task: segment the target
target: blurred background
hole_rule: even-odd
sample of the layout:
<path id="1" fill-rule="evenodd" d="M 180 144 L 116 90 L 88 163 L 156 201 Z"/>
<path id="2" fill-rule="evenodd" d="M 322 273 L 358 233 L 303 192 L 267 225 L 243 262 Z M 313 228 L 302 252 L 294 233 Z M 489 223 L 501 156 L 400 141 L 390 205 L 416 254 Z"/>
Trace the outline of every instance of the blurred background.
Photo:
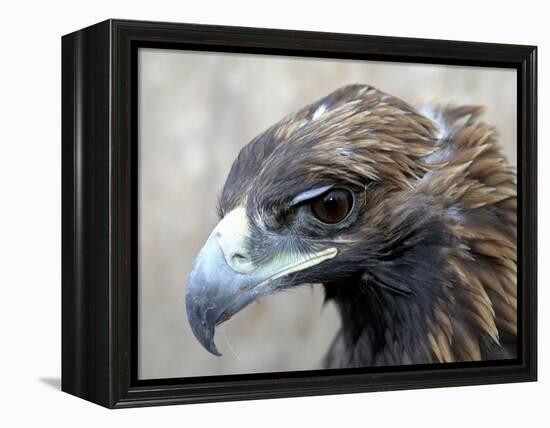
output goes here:
<path id="1" fill-rule="evenodd" d="M 321 286 L 305 286 L 266 298 L 250 306 L 217 329 L 216 343 L 223 357 L 211 356 L 195 339 L 187 322 L 185 310 L 186 279 L 195 256 L 216 224 L 216 202 L 232 162 L 242 147 L 254 137 L 289 113 L 326 95 L 341 86 L 354 83 L 367 83 L 415 105 L 428 102 L 484 105 L 487 109 L 484 120 L 499 129 L 502 145 L 510 163 L 516 166 L 516 71 L 501 69 L 356 61 L 305 59 L 287 57 L 210 53 L 155 49 L 139 49 L 139 118 L 139 252 L 138 305 L 139 363 L 138 374 L 141 379 L 313 369 L 320 368 L 320 362 L 340 324 L 336 308 L 331 304 L 323 305 L 323 291 Z"/>

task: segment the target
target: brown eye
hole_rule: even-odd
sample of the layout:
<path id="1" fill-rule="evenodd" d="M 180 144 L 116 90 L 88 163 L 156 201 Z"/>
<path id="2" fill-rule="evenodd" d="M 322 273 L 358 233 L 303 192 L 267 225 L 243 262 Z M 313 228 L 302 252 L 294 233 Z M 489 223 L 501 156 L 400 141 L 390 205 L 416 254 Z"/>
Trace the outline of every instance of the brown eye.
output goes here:
<path id="1" fill-rule="evenodd" d="M 344 220 L 352 208 L 353 202 L 352 196 L 350 192 L 344 189 L 335 189 L 323 195 L 312 203 L 312 209 L 317 218 L 323 222 L 329 224 L 334 224 Z"/>

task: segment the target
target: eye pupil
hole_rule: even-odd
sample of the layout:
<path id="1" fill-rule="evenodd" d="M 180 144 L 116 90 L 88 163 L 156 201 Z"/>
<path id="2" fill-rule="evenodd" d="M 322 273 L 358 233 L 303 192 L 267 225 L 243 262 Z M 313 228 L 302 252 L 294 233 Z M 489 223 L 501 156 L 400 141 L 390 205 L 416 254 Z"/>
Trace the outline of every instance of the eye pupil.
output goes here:
<path id="1" fill-rule="evenodd" d="M 333 212 L 338 210 L 339 204 L 338 200 L 334 197 L 333 196 L 329 196 L 323 199 L 326 211 Z"/>
<path id="2" fill-rule="evenodd" d="M 352 207 L 353 201 L 352 196 L 349 191 L 342 189 L 335 189 L 337 190 L 332 190 L 320 197 L 312 203 L 312 209 L 317 218 L 323 222 L 329 224 L 334 224 L 340 222 L 346 218 Z"/>

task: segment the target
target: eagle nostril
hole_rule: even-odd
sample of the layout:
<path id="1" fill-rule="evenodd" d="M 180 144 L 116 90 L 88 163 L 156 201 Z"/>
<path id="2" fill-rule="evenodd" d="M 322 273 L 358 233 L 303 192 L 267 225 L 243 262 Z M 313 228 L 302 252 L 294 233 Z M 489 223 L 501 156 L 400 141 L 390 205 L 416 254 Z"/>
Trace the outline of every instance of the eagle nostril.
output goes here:
<path id="1" fill-rule="evenodd" d="M 236 263 L 244 263 L 248 261 L 248 258 L 242 254 L 238 253 L 234 253 L 231 257 L 232 261 Z"/>
<path id="2" fill-rule="evenodd" d="M 229 258 L 229 263 L 233 268 L 239 272 L 243 273 L 247 273 L 251 270 L 252 266 L 252 262 L 251 262 L 250 258 L 241 252 L 233 252 Z"/>

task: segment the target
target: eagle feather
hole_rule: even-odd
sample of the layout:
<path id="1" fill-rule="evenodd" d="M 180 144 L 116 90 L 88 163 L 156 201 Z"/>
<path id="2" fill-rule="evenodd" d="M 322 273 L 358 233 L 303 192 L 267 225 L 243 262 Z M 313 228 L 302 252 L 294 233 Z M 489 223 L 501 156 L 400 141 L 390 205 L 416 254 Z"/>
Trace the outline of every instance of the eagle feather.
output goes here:
<path id="1" fill-rule="evenodd" d="M 478 106 L 435 105 L 415 108 L 401 100 L 367 85 L 349 85 L 284 118 L 245 146 L 233 163 L 219 200 L 220 225 L 226 215 L 241 222 L 244 236 L 223 229 L 214 236 L 231 235 L 231 250 L 251 272 L 270 270 L 282 259 L 294 266 L 290 274 L 277 273 L 259 284 L 271 286 L 258 292 L 248 278 L 225 266 L 235 284 L 244 284 L 235 291 L 210 282 L 218 278 L 205 271 L 211 257 L 219 257 L 220 251 L 209 239 L 192 273 L 192 288 L 187 297 L 188 312 L 196 336 L 212 353 L 218 353 L 212 341 L 215 326 L 261 295 L 306 283 L 322 283 L 328 300 L 336 302 L 343 323 L 324 360 L 327 367 L 350 367 L 457 362 L 515 358 L 517 354 L 517 222 L 516 175 L 502 154 L 496 130 L 479 119 L 484 109 Z M 319 189 L 345 189 L 354 202 L 346 219 L 337 224 L 323 224 L 312 217 L 307 199 Z M 199 293 L 210 293 L 214 302 Z M 224 255 L 229 244 L 224 236 Z M 296 260 L 307 260 L 299 268 Z"/>

